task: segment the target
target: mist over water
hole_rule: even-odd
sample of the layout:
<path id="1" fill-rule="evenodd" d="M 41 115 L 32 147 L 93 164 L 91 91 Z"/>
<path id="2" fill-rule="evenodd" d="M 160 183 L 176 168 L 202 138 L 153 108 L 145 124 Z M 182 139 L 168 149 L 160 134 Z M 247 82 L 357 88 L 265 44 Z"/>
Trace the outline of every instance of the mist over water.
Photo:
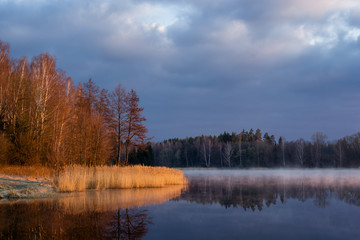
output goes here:
<path id="1" fill-rule="evenodd" d="M 300 182 L 311 185 L 315 185 L 319 184 L 326 185 L 340 185 L 338 184 L 360 186 L 360 169 L 344 169 L 340 170 L 334 169 L 280 169 L 258 170 L 217 170 L 183 170 L 186 176 L 193 180 L 200 179 L 206 177 L 214 181 L 220 181 L 226 179 L 233 181 L 239 184 L 247 184 L 274 183 L 291 184 Z"/>
<path id="2" fill-rule="evenodd" d="M 269 207 L 279 204 L 283 204 L 290 199 L 302 202 L 310 200 L 318 207 L 328 207 L 330 199 L 360 206 L 360 170 L 335 170 L 331 169 L 323 170 L 293 170 L 281 169 L 279 170 L 196 170 L 184 171 L 190 182 L 188 191 L 181 195 L 180 199 L 203 204 L 210 204 L 217 203 L 226 208 L 241 206 L 244 210 L 249 209 L 261 211 L 265 206 Z"/>
<path id="3" fill-rule="evenodd" d="M 331 169 L 319 170 L 281 170 L 184 170 L 185 174 L 189 180 L 189 189 L 180 196 L 164 206 L 154 206 L 151 211 L 153 219 L 162 219 L 150 229 L 147 239 L 183 239 L 188 238 L 190 233 L 192 238 L 197 239 L 324 239 L 360 239 L 360 231 L 357 224 L 360 214 L 360 170 L 335 170 Z M 177 216 L 163 221 L 161 212 L 165 207 L 167 214 Z M 171 232 L 175 231 L 174 226 L 179 226 L 180 231 L 174 236 Z"/>
<path id="4" fill-rule="evenodd" d="M 360 214 L 360 170 L 344 170 L 324 169 L 300 170 L 287 169 L 269 170 L 217 170 L 183 170 L 190 183 L 186 186 L 170 186 L 166 188 L 156 188 L 94 191 L 66 194 L 61 194 L 59 198 L 46 199 L 38 201 L 10 202 L 0 204 L 0 239 L 142 239 L 292 239 L 360 239 L 360 230 L 357 225 Z"/>

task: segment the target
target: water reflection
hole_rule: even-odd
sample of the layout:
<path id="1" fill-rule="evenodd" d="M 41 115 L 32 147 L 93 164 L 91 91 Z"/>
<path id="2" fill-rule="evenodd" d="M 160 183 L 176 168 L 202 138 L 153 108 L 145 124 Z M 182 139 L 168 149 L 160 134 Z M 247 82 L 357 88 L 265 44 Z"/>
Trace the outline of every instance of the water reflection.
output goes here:
<path id="1" fill-rule="evenodd" d="M 334 171 L 329 172 L 313 171 L 282 171 L 278 172 L 272 171 L 238 171 L 208 172 L 206 175 L 196 171 L 188 172 L 189 184 L 189 190 L 175 200 L 185 200 L 202 204 L 210 204 L 217 203 L 226 208 L 233 207 L 240 207 L 246 210 L 262 210 L 264 206 L 268 207 L 281 203 L 285 203 L 289 199 L 296 199 L 302 202 L 309 200 L 313 201 L 316 206 L 322 208 L 326 207 L 331 199 L 339 200 L 349 204 L 360 206 L 360 176 L 358 171 Z"/>
<path id="2" fill-rule="evenodd" d="M 91 191 L 68 194 L 57 200 L 59 205 L 67 212 L 75 213 L 87 211 L 98 211 L 102 212 L 125 208 L 143 207 L 149 205 L 159 204 L 173 198 L 180 196 L 183 191 L 185 191 L 187 186 L 177 185 L 160 188 L 131 189 L 129 189 L 102 191 Z"/>
<path id="3" fill-rule="evenodd" d="M 24 204 L 17 203 L 9 205 L 0 205 L 0 216 L 1 221 L 0 228 L 0 239 L 138 239 L 144 236 L 148 230 L 147 225 L 151 223 L 151 219 L 147 214 L 147 210 L 139 208 L 127 209 L 118 209 L 115 211 L 108 211 L 104 212 L 92 210 L 87 210 L 83 212 L 75 213 L 69 213 L 60 206 L 49 202 L 36 202 Z"/>
<path id="4" fill-rule="evenodd" d="M 16 202 L 4 204 L 0 204 L 0 239 L 138 239 L 144 237 L 148 231 L 148 225 L 152 223 L 147 211 L 143 206 L 159 204 L 172 198 L 179 196 L 184 189 L 184 186 L 172 186 L 164 188 L 142 189 L 111 190 L 107 191 L 93 191 L 71 194 L 63 194 L 62 198 L 29 202 Z"/>
<path id="5" fill-rule="evenodd" d="M 359 239 L 360 231 L 356 225 L 360 211 L 360 171 L 319 171 L 187 171 L 189 186 L 174 186 L 165 188 L 92 191 L 78 193 L 62 194 L 60 198 L 37 201 L 0 203 L 0 239 L 137 239 L 141 238 L 160 239 L 238 239 Z"/>

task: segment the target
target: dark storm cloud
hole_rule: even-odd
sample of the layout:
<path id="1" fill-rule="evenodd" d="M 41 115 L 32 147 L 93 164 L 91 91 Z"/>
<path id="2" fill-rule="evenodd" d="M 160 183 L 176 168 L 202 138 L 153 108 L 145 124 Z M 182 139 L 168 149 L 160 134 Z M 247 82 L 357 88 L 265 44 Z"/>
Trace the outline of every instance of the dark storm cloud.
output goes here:
<path id="1" fill-rule="evenodd" d="M 360 109 L 356 103 L 360 101 L 360 71 L 358 65 L 360 58 L 360 4 L 355 0 L 271 0 L 253 1 L 249 0 L 135 1 L 45 1 L 8 1 L 0 0 L 0 40 L 10 42 L 13 57 L 25 55 L 30 58 L 42 52 L 48 51 L 56 56 L 59 67 L 67 72 L 77 82 L 92 77 L 101 87 L 112 88 L 120 81 L 124 86 L 138 90 L 147 117 L 150 133 L 157 140 L 173 137 L 193 136 L 203 134 L 218 134 L 224 131 L 239 131 L 243 129 L 256 128 L 292 139 L 300 137 L 308 139 L 314 131 L 324 131 L 332 139 L 359 131 Z"/>

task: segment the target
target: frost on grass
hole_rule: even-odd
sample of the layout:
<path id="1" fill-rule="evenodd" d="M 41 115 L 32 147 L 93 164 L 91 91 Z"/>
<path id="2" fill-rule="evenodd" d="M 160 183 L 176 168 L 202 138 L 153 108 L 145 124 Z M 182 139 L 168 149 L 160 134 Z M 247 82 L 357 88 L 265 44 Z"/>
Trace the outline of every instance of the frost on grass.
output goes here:
<path id="1" fill-rule="evenodd" d="M 14 200 L 19 199 L 27 199 L 44 198 L 54 196 L 55 192 L 54 188 L 49 184 L 51 183 L 43 182 L 31 181 L 7 178 L 0 178 L 0 201 Z"/>
<path id="2" fill-rule="evenodd" d="M 84 191 L 90 189 L 95 189 L 99 190 L 106 189 L 119 189 L 142 188 L 158 188 L 167 187 L 173 185 L 187 185 L 187 180 L 184 176 L 183 171 L 161 167 L 132 166 L 126 167 L 107 166 L 97 167 L 68 166 L 56 176 L 49 178 L 42 177 L 38 178 L 21 176 L 0 175 L 0 199 L 37 198 L 44 198 L 53 196 L 57 192 L 63 192 Z M 12 169 L 13 172 L 17 169 Z"/>

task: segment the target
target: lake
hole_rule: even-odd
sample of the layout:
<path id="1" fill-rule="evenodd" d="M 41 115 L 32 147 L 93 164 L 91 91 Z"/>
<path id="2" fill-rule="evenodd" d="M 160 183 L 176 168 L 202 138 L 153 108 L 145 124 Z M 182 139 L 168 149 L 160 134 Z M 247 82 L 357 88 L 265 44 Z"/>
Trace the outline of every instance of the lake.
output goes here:
<path id="1" fill-rule="evenodd" d="M 62 194 L 57 198 L 37 200 L 25 200 L 9 202 L 0 201 L 0 239 L 201 239 L 360 239 L 360 229 L 358 224 L 360 219 L 360 170 L 184 170 L 189 182 L 188 186 L 172 186 L 164 188 L 112 190 Z"/>

